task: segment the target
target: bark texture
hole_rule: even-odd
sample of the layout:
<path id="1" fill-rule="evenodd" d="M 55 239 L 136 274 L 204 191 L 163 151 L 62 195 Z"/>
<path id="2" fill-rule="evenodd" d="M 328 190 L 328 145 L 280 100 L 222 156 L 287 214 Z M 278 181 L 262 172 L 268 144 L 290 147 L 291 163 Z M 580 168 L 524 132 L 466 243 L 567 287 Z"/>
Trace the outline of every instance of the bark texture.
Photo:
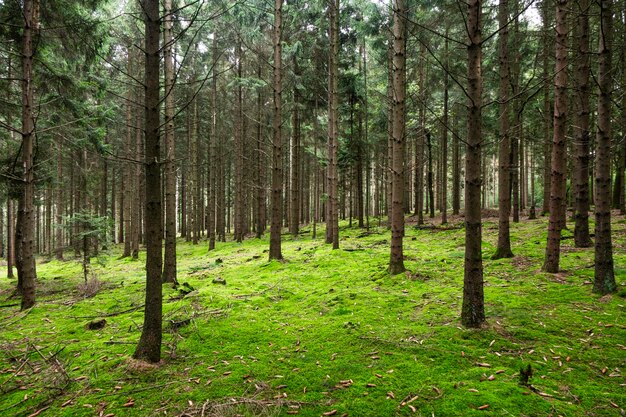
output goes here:
<path id="1" fill-rule="evenodd" d="M 601 18 L 598 55 L 599 59 L 598 78 L 599 93 L 598 104 L 598 127 L 596 139 L 595 195 L 595 266 L 593 291 L 600 294 L 605 294 L 617 291 L 617 287 L 614 274 L 611 234 L 611 214 L 610 210 L 611 176 L 611 95 L 612 83 L 611 77 L 612 57 L 612 0 L 601 0 L 600 5 L 600 14 Z"/>
<path id="2" fill-rule="evenodd" d="M 273 88 L 273 130 L 272 153 L 272 198 L 269 259 L 282 259 L 281 242 L 282 213 L 283 207 L 282 182 L 283 175 L 282 136 L 282 32 L 282 0 L 275 0 L 274 19 L 273 46 L 274 55 Z"/>
<path id="3" fill-rule="evenodd" d="M 566 165 L 565 154 L 566 150 L 567 94 L 567 13 L 567 0 L 558 0 L 556 10 L 556 29 L 555 50 L 556 64 L 554 82 L 554 127 L 551 158 L 550 202 L 549 209 L 549 223 L 547 244 L 543 271 L 554 273 L 559 272 L 560 248 L 560 241 L 563 224 L 565 195 Z"/>
<path id="4" fill-rule="evenodd" d="M 470 0 L 468 4 L 468 16 L 467 20 L 469 40 L 468 49 L 468 122 L 467 149 L 465 163 L 466 174 L 465 179 L 465 254 L 463 300 L 461 321 L 464 326 L 472 328 L 480 327 L 485 320 L 483 278 L 482 248 L 481 201 L 481 170 L 482 118 L 481 111 L 482 105 L 481 40 L 481 0 Z"/>
<path id="5" fill-rule="evenodd" d="M 499 144 L 498 196 L 499 204 L 498 244 L 492 259 L 497 259 L 513 257 L 513 253 L 511 249 L 510 232 L 511 192 L 511 172 L 510 155 L 511 149 L 509 116 L 510 110 L 509 105 L 510 91 L 508 45 L 508 21 L 509 17 L 508 6 L 508 0 L 500 0 L 498 13 L 499 31 Z"/>
<path id="6" fill-rule="evenodd" d="M 405 0 L 394 0 L 393 5 L 393 61 L 392 65 L 393 71 L 392 101 L 393 105 L 392 146 L 392 175 L 391 246 L 389 272 L 393 275 L 401 273 L 405 271 L 403 259 L 404 211 L 403 201 L 404 197 L 404 159 L 405 147 L 404 143 L 405 123 L 406 55 L 406 5 Z"/>
<path id="7" fill-rule="evenodd" d="M 146 197 L 145 202 L 145 237 L 147 253 L 146 264 L 146 291 L 144 319 L 141 337 L 133 355 L 134 358 L 154 363 L 160 361 L 162 330 L 162 229 L 161 177 L 160 168 L 159 105 L 160 101 L 159 78 L 159 66 L 160 52 L 159 45 L 160 27 L 159 0 L 145 0 L 143 5 L 145 29 L 145 174 Z"/>

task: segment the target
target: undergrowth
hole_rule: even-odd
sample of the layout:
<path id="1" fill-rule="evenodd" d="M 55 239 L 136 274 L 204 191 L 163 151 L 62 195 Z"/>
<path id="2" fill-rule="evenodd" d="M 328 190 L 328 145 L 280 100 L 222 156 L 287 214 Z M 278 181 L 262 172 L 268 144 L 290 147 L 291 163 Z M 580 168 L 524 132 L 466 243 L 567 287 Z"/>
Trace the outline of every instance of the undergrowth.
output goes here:
<path id="1" fill-rule="evenodd" d="M 489 260 L 497 241 L 497 222 L 484 222 L 484 258 L 487 325 L 479 330 L 462 329 L 459 319 L 463 277 L 463 227 L 419 229 L 407 226 L 405 244 L 407 273 L 392 277 L 387 273 L 390 233 L 382 227 L 367 231 L 342 225 L 340 250 L 333 250 L 320 238 L 312 239 L 309 227 L 297 239 L 284 235 L 284 262 L 268 261 L 268 238 L 221 243 L 210 254 L 205 243 L 196 246 L 178 240 L 178 290 L 164 285 L 164 322 L 163 361 L 151 366 L 130 359 L 142 326 L 145 272 L 143 252 L 139 260 L 121 259 L 116 247 L 102 265 L 93 265 L 98 288 L 84 288 L 80 260 L 39 262 L 38 302 L 33 309 L 20 313 L 17 298 L 11 297 L 16 281 L 1 280 L 0 288 L 0 415 L 103 416 L 281 416 L 286 415 L 415 416 L 620 416 L 626 406 L 626 250 L 625 222 L 617 220 L 614 227 L 615 263 L 619 294 L 602 297 L 592 294 L 593 249 L 574 249 L 570 231 L 564 231 L 561 263 L 563 271 L 555 275 L 541 272 L 546 236 L 546 219 L 512 224 L 513 259 Z"/>

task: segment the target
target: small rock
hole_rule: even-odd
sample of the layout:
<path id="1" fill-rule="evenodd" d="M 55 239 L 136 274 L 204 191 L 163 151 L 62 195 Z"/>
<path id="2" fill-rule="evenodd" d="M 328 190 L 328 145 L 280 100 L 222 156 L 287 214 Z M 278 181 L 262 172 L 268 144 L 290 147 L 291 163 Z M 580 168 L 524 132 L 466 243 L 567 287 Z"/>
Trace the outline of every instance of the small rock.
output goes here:
<path id="1" fill-rule="evenodd" d="M 221 277 L 217 277 L 213 279 L 212 282 L 213 283 L 215 284 L 226 285 L 226 280 Z"/>

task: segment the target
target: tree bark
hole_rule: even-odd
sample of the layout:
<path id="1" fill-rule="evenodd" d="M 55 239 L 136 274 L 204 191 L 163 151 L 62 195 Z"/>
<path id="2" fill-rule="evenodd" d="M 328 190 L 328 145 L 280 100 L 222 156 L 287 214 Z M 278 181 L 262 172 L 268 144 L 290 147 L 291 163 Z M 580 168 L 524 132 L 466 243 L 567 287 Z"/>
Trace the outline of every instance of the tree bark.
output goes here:
<path id="1" fill-rule="evenodd" d="M 444 57 L 446 67 L 444 71 L 444 92 L 443 115 L 442 138 L 442 154 L 441 177 L 441 202 L 442 224 L 447 224 L 448 188 L 447 176 L 448 172 L 448 147 L 449 125 L 448 127 L 449 119 L 448 115 L 449 109 L 449 50 L 448 39 L 446 38 L 444 44 Z M 448 35 L 449 30 L 446 26 L 446 36 Z"/>
<path id="2" fill-rule="evenodd" d="M 561 229 L 563 225 L 564 209 L 566 170 L 565 152 L 566 148 L 567 94 L 567 0 L 558 0 L 556 12 L 556 41 L 555 46 L 556 68 L 554 82 L 555 91 L 554 96 L 554 128 L 551 158 L 551 178 L 548 237 L 543 271 L 554 273 L 559 271 Z"/>
<path id="3" fill-rule="evenodd" d="M 470 0 L 468 4 L 468 17 L 467 21 L 469 38 L 468 51 L 468 121 L 467 148 L 465 164 L 466 173 L 465 184 L 465 254 L 463 300 L 461 321 L 464 326 L 472 328 L 480 327 L 485 320 L 483 278 L 482 248 L 481 201 L 481 153 L 482 135 L 481 131 L 482 87 L 481 60 L 482 51 L 481 26 L 481 0 Z"/>
<path id="4" fill-rule="evenodd" d="M 283 171 L 282 138 L 282 21 L 282 14 L 283 0 L 275 0 L 274 17 L 273 46 L 274 59 L 273 72 L 273 131 L 272 154 L 272 204 L 269 260 L 275 259 L 279 260 L 283 258 L 281 248 L 281 237 L 283 200 L 282 189 Z"/>
<path id="5" fill-rule="evenodd" d="M 160 134 L 159 130 L 160 122 L 159 105 L 160 101 L 159 78 L 159 43 L 160 27 L 159 0 L 144 0 L 143 6 L 145 27 L 145 98 L 145 185 L 146 189 L 145 212 L 145 226 L 147 255 L 146 262 L 146 291 L 144 320 L 141 337 L 134 353 L 134 358 L 155 363 L 160 361 L 162 330 L 162 219 L 160 156 Z"/>
<path id="6" fill-rule="evenodd" d="M 326 243 L 332 243 L 333 249 L 339 249 L 339 233 L 338 186 L 338 172 L 337 168 L 338 142 L 338 70 L 339 48 L 339 0 L 330 0 L 329 7 L 329 66 L 328 89 L 329 122 L 328 129 L 328 152 L 329 156 L 328 173 L 328 218 L 326 219 L 327 227 Z"/>
<path id="7" fill-rule="evenodd" d="M 393 104 L 392 147 L 392 176 L 391 245 L 389 271 L 392 276 L 405 271 L 403 251 L 404 221 L 404 184 L 405 122 L 406 114 L 405 107 L 406 85 L 406 16 L 407 10 L 405 0 L 393 0 L 393 59 L 392 63 L 393 73 L 393 83 L 391 100 Z"/>
<path id="8" fill-rule="evenodd" d="M 550 36 L 552 23 L 549 10 L 550 1 L 543 1 L 541 5 L 541 15 L 543 27 L 542 34 L 542 56 L 543 60 L 542 71 L 542 77 L 544 82 L 543 93 L 543 129 L 544 141 L 543 154 L 544 158 L 543 171 L 543 196 L 542 215 L 546 215 L 549 211 L 550 200 L 551 178 L 551 164 L 552 140 L 550 135 L 551 127 L 551 118 L 550 90 L 549 61 L 551 40 Z"/>
<path id="9" fill-rule="evenodd" d="M 589 18 L 590 0 L 577 0 L 578 14 L 575 30 L 575 39 L 577 54 L 577 62 L 574 75 L 576 83 L 576 93 L 575 98 L 577 109 L 574 125 L 574 144 L 575 154 L 573 175 L 575 195 L 575 205 L 574 209 L 575 217 L 574 239 L 576 247 L 589 247 L 593 244 L 589 234 L 589 171 L 590 149 L 590 87 L 589 83 L 590 71 L 589 42 Z"/>
<path id="10" fill-rule="evenodd" d="M 238 81 L 236 85 L 235 97 L 234 122 L 234 156 L 235 160 L 234 173 L 235 180 L 234 205 L 234 238 L 237 243 L 242 243 L 244 235 L 244 176 L 244 161 L 243 114 L 243 93 L 241 84 L 243 75 L 242 70 L 243 53 L 241 45 L 241 40 L 238 40 L 235 49 L 236 53 L 235 62 Z"/>
<path id="11" fill-rule="evenodd" d="M 16 243 L 19 247 L 19 259 L 17 263 L 18 280 L 21 284 L 21 310 L 27 309 L 35 305 L 35 292 L 36 270 L 34 252 L 35 219 L 34 202 L 35 183 L 34 172 L 34 157 L 35 127 L 33 113 L 34 99 L 33 74 L 33 37 L 38 29 L 38 17 L 36 13 L 39 8 L 38 0 L 23 0 L 23 12 L 24 24 L 22 38 L 22 78 L 21 82 L 22 100 L 22 183 L 20 189 L 20 200 L 18 217 L 21 218 L 19 240 L 16 239 Z"/>
<path id="12" fill-rule="evenodd" d="M 499 207 L 498 240 L 497 247 L 492 259 L 508 258 L 513 257 L 510 238 L 510 225 L 509 220 L 511 208 L 511 197 L 510 134 L 509 115 L 510 111 L 509 102 L 510 93 L 508 42 L 508 23 L 509 17 L 508 0 L 500 0 L 498 12 L 499 32 L 499 120 L 499 152 L 498 191 Z"/>
<path id="13" fill-rule="evenodd" d="M 164 0 L 164 20 L 163 43 L 165 91 L 165 107 L 164 140 L 166 156 L 165 167 L 165 244 L 164 257 L 163 282 L 177 283 L 176 234 L 176 186 L 177 180 L 175 158 L 174 103 L 173 89 L 174 85 L 174 67 L 172 23 L 172 0 Z"/>
<path id="14" fill-rule="evenodd" d="M 292 118 L 292 139 L 291 162 L 291 185 L 290 189 L 291 193 L 290 219 L 290 232 L 294 237 L 298 235 L 299 231 L 300 209 L 300 144 L 301 140 L 300 111 L 300 93 L 296 84 L 294 87 L 293 98 L 294 100 Z M 300 78 L 300 72 L 296 55 L 294 53 L 293 60 L 294 77 Z"/>
<path id="15" fill-rule="evenodd" d="M 599 62 L 598 73 L 598 82 L 599 92 L 597 116 L 596 153 L 595 180 L 595 267 L 593 292 L 601 294 L 616 293 L 617 289 L 614 273 L 613 257 L 611 235 L 610 188 L 611 178 L 611 112 L 612 80 L 611 76 L 612 66 L 612 33 L 613 27 L 612 0 L 600 0 L 600 28 L 598 58 Z"/>

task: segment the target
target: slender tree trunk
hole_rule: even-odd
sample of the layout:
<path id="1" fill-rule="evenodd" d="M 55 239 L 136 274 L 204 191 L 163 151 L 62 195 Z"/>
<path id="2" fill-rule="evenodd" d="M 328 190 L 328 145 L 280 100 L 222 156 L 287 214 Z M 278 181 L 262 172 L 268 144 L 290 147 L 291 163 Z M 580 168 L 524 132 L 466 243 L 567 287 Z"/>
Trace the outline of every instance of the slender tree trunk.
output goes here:
<path id="1" fill-rule="evenodd" d="M 337 158 L 338 154 L 338 72 L 339 46 L 339 10 L 340 12 L 339 0 L 331 0 L 329 4 L 329 61 L 328 94 L 329 116 L 328 134 L 329 154 L 328 177 L 328 207 L 327 229 L 330 229 L 330 235 L 327 231 L 327 243 L 332 243 L 333 249 L 339 249 L 339 229 L 338 225 L 339 221 L 338 198 L 338 162 Z"/>
<path id="2" fill-rule="evenodd" d="M 202 156 L 201 139 L 199 133 L 198 99 L 197 96 L 193 100 L 191 107 L 192 117 L 191 125 L 192 133 L 192 140 L 194 141 L 195 151 L 194 157 L 192 160 L 194 163 L 194 186 L 193 190 L 194 194 L 193 201 L 193 229 L 192 242 L 194 245 L 199 243 L 200 235 L 203 228 L 203 220 L 202 211 L 203 207 L 202 200 Z"/>
<path id="3" fill-rule="evenodd" d="M 208 251 L 215 250 L 216 230 L 216 199 L 217 187 L 216 182 L 218 181 L 217 172 L 216 156 L 217 132 L 217 90 L 218 62 L 217 37 L 214 33 L 212 52 L 212 66 L 211 89 L 211 110 L 210 133 L 208 152 L 208 191 L 209 195 L 208 204 L 208 232 L 209 244 Z"/>
<path id="4" fill-rule="evenodd" d="M 405 271 L 403 251 L 404 221 L 404 208 L 403 204 L 404 194 L 404 185 L 405 121 L 406 113 L 405 109 L 406 73 L 406 16 L 407 10 L 405 0 L 393 0 L 393 85 L 392 90 L 393 94 L 390 98 L 393 104 L 393 115 L 392 136 L 393 140 L 392 151 L 392 207 L 391 228 L 392 232 L 389 271 L 392 276 Z"/>
<path id="5" fill-rule="evenodd" d="M 558 0 L 556 14 L 556 37 L 555 54 L 556 60 L 554 104 L 554 129 L 551 159 L 552 174 L 550 182 L 551 186 L 550 191 L 549 222 L 548 237 L 545 260 L 542 270 L 552 273 L 559 272 L 560 244 L 565 192 L 566 168 L 565 154 L 566 148 L 567 94 L 567 0 Z"/>
<path id="6" fill-rule="evenodd" d="M 55 192 L 56 201 L 55 202 L 56 212 L 55 221 L 57 225 L 55 232 L 55 258 L 61 262 L 63 259 L 64 250 L 63 227 L 60 227 L 63 223 L 65 199 L 64 197 L 63 174 L 63 147 L 61 141 L 59 141 L 57 155 L 57 180 Z"/>
<path id="7" fill-rule="evenodd" d="M 141 226 L 142 215 L 141 210 L 141 194 L 142 196 L 141 187 L 142 183 L 141 179 L 142 173 L 142 166 L 140 162 L 142 159 L 142 148 L 143 142 L 142 137 L 143 135 L 140 109 L 138 108 L 136 112 L 135 145 L 135 159 L 133 183 L 134 187 L 134 193 L 131 197 L 132 218 L 131 227 L 132 231 L 131 248 L 131 254 L 133 259 L 138 259 L 139 248 L 140 244 Z"/>
<path id="8" fill-rule="evenodd" d="M 33 113 L 34 100 L 33 75 L 33 38 L 38 26 L 38 19 L 37 12 L 39 8 L 38 0 L 23 0 L 23 12 L 24 24 L 22 36 L 22 78 L 21 82 L 22 98 L 22 182 L 19 208 L 21 212 L 17 215 L 22 219 L 20 226 L 21 230 L 20 239 L 15 243 L 19 246 L 18 279 L 21 284 L 21 310 L 27 309 L 35 305 L 35 292 L 36 270 L 34 253 L 35 223 L 34 196 L 35 188 L 34 165 L 34 155 L 35 129 Z"/>
<path id="9" fill-rule="evenodd" d="M 260 89 L 257 93 L 257 105 L 256 109 L 257 113 L 256 130 L 256 161 L 257 173 L 256 177 L 257 185 L 256 189 L 257 197 L 257 214 L 256 237 L 261 238 L 265 232 L 266 228 L 266 167 L 267 163 L 266 154 L 266 148 L 261 121 L 263 116 L 263 95 Z M 257 68 L 257 78 L 262 79 L 262 56 L 260 56 Z"/>
<path id="10" fill-rule="evenodd" d="M 499 156 L 498 186 L 499 210 L 498 239 L 497 247 L 492 259 L 496 259 L 514 257 L 511 248 L 509 219 L 511 208 L 511 195 L 510 136 L 509 113 L 510 113 L 509 100 L 510 85 L 509 74 L 508 37 L 508 23 L 509 17 L 508 0 L 500 0 L 498 12 L 499 30 L 499 101 Z"/>
<path id="11" fill-rule="evenodd" d="M 448 39 L 446 38 L 444 43 L 445 45 L 445 53 L 444 51 L 446 69 L 444 72 L 444 92 L 443 115 L 442 142 L 442 155 L 441 178 L 441 202 L 442 224 L 447 224 L 448 190 L 448 183 L 447 179 L 448 169 L 448 139 L 449 119 L 448 115 L 449 109 L 449 76 L 448 72 L 449 66 L 449 52 Z M 446 27 L 446 37 L 448 34 L 448 27 Z"/>
<path id="12" fill-rule="evenodd" d="M 170 283 L 177 283 L 176 234 L 176 182 L 177 184 L 175 157 L 174 114 L 175 110 L 173 90 L 174 84 L 174 68 L 172 23 L 172 0 L 164 0 L 164 24 L 163 39 L 165 94 L 165 119 L 164 140 L 166 156 L 165 175 L 165 245 L 164 258 L 163 281 Z"/>
<path id="13" fill-rule="evenodd" d="M 590 247 L 592 243 L 589 233 L 589 171 L 590 149 L 590 87 L 589 83 L 590 71 L 589 42 L 589 22 L 590 0 L 577 0 L 579 10 L 575 30 L 575 40 L 578 57 L 574 75 L 576 83 L 576 98 L 577 110 L 574 125 L 574 145 L 575 151 L 574 170 L 575 208 L 574 206 L 575 220 L 574 239 L 576 247 Z"/>
<path id="14" fill-rule="evenodd" d="M 160 101 L 159 78 L 159 43 L 160 27 L 159 0 L 144 0 L 143 7 L 145 23 L 145 161 L 146 198 L 145 205 L 145 222 L 147 257 L 146 262 L 146 292 L 144 320 L 141 337 L 134 353 L 134 358 L 155 363 L 160 361 L 162 330 L 162 218 L 160 158 L 159 105 Z"/>
<path id="15" fill-rule="evenodd" d="M 612 293 L 617 291 L 617 287 L 614 274 L 613 256 L 611 236 L 610 188 L 611 178 L 611 125 L 612 55 L 612 33 L 613 29 L 612 0 L 600 0 L 600 20 L 598 84 L 600 94 L 598 100 L 598 129 L 596 137 L 595 197 L 595 266 L 593 291 L 600 294 Z"/>
<path id="16" fill-rule="evenodd" d="M 14 206 L 14 202 L 10 195 L 7 199 L 7 249 L 6 247 L 7 255 L 6 257 L 7 261 L 7 278 L 11 279 L 14 278 L 14 273 L 13 269 L 15 262 L 15 246 L 16 238 L 15 225 Z"/>
<path id="17" fill-rule="evenodd" d="M 133 189 L 136 182 L 134 178 L 134 166 L 127 162 L 123 166 L 123 181 L 124 185 L 123 212 L 123 227 L 125 235 L 124 238 L 124 248 L 122 257 L 131 257 L 131 246 L 133 239 L 132 221 L 133 205 Z M 126 141 L 126 156 L 132 160 L 135 153 L 131 150 L 135 148 L 133 142 L 133 129 L 132 125 L 134 120 L 132 116 L 134 106 L 131 102 L 132 97 L 132 93 L 129 89 L 128 96 L 127 115 L 126 120 L 127 124 Z M 132 57 L 129 52 L 128 60 L 129 74 L 132 67 Z"/>
<path id="18" fill-rule="evenodd" d="M 274 17 L 273 46 L 274 59 L 273 86 L 273 102 L 274 106 L 273 117 L 272 170 L 272 206 L 269 259 L 282 259 L 281 242 L 282 215 L 283 203 L 282 189 L 283 171 L 282 138 L 282 21 L 282 10 L 283 4 L 282 0 L 275 0 Z"/>
<path id="19" fill-rule="evenodd" d="M 427 182 L 429 202 L 429 217 L 434 219 L 435 215 L 435 204 L 434 183 L 433 160 L 432 151 L 431 134 L 427 129 L 425 135 L 426 139 L 428 158 L 428 165 Z"/>
<path id="20" fill-rule="evenodd" d="M 455 127 L 453 130 L 454 134 L 453 137 L 453 166 L 452 168 L 453 172 L 452 176 L 453 180 L 452 203 L 452 211 L 453 215 L 459 215 L 460 211 L 460 141 L 458 135 L 457 136 L 456 121 L 459 115 L 454 111 L 453 120 L 454 120 L 453 124 Z"/>
<path id="21" fill-rule="evenodd" d="M 291 178 L 291 195 L 290 232 L 293 236 L 297 236 L 299 232 L 300 208 L 300 147 L 301 137 L 300 114 L 300 93 L 297 86 L 295 86 L 293 96 L 294 102 L 293 106 L 292 123 Z M 294 77 L 300 78 L 300 72 L 296 55 L 294 53 L 293 60 Z"/>
<path id="22" fill-rule="evenodd" d="M 461 320 L 464 326 L 473 328 L 480 327 L 485 320 L 483 278 L 482 251 L 481 196 L 481 152 L 482 136 L 481 131 L 482 117 L 481 113 L 482 103 L 482 78 L 481 69 L 482 47 L 481 24 L 480 20 L 481 12 L 481 0 L 470 0 L 468 4 L 468 33 L 470 42 L 468 46 L 468 121 L 467 148 L 465 166 L 466 171 L 465 182 L 465 255 L 463 301 Z"/>
<path id="23" fill-rule="evenodd" d="M 552 142 L 550 134 L 552 127 L 551 123 L 552 115 L 550 100 L 550 73 L 549 66 L 550 46 L 552 41 L 550 36 L 552 23 L 550 16 L 549 8 L 550 2 L 544 1 L 541 5 L 541 14 L 543 27 L 542 34 L 542 54 L 543 60 L 542 71 L 542 77 L 544 82 L 543 95 L 543 128 L 544 142 L 543 153 L 544 157 L 543 172 L 543 200 L 542 215 L 546 215 L 550 211 L 551 169 L 551 164 Z"/>
<path id="24" fill-rule="evenodd" d="M 244 233 L 243 229 L 244 217 L 244 181 L 243 177 L 244 161 L 243 115 L 243 94 L 241 82 L 238 82 L 235 93 L 234 128 L 234 146 L 235 150 L 234 155 L 235 162 L 234 173 L 235 180 L 234 205 L 234 238 L 236 242 L 242 242 Z M 243 54 L 241 44 L 241 40 L 238 40 L 236 47 L 236 68 L 238 80 L 241 80 L 243 76 L 242 69 Z"/>

